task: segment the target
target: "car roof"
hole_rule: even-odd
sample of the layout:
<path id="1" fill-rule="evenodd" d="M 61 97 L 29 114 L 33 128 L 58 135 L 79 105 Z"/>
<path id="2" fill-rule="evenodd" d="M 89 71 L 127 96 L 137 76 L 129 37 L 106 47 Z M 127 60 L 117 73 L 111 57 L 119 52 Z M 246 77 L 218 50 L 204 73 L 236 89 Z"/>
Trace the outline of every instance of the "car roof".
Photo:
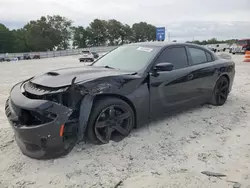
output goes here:
<path id="1" fill-rule="evenodd" d="M 156 47 L 163 47 L 161 48 L 174 45 L 184 45 L 203 48 L 207 49 L 205 47 L 200 45 L 189 43 L 172 42 L 168 42 L 162 41 L 164 42 L 155 41 L 153 42 L 146 42 L 132 43 L 127 45 L 131 45 L 139 46 Z"/>
<path id="2" fill-rule="evenodd" d="M 131 43 L 127 45 L 145 46 L 156 46 L 161 47 L 166 46 L 170 44 L 169 42 L 160 42 L 157 41 L 153 42 L 145 42 Z"/>

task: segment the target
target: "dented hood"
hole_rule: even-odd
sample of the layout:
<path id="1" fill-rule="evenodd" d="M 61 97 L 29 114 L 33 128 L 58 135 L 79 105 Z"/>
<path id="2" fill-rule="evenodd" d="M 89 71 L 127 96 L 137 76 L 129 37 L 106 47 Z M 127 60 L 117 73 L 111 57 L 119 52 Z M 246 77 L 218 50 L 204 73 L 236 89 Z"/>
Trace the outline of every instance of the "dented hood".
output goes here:
<path id="1" fill-rule="evenodd" d="M 86 81 L 86 82 L 92 80 L 104 77 L 116 76 L 133 74 L 135 72 L 124 71 L 113 69 L 104 68 L 91 66 L 85 66 L 83 67 L 76 67 L 60 69 L 48 72 L 42 75 L 34 77 L 31 81 L 32 83 L 44 86 L 57 88 L 71 85 L 72 80 L 75 76 L 76 78 L 75 83 L 83 82 Z"/>

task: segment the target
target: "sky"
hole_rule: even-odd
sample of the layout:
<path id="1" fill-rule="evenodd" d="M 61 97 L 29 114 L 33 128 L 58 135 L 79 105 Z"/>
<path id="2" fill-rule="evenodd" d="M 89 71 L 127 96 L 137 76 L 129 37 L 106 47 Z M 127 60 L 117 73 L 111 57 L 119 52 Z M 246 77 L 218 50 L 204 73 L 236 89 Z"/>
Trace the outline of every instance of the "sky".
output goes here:
<path id="1" fill-rule="evenodd" d="M 198 39 L 196 40 L 208 39 L 214 37 L 219 39 L 238 38 L 250 38 L 250 0 L 163 0 L 80 0 L 0 0 L 0 22 L 13 29 L 21 27 L 31 20 L 35 20 L 45 15 L 53 15 L 58 14 L 66 17 L 74 21 L 74 25 L 87 26 L 92 20 L 96 18 L 108 20 L 109 19 L 116 19 L 124 23 L 131 25 L 136 22 L 144 21 L 159 27 L 163 25 L 170 34 L 170 39 L 180 41 Z"/>

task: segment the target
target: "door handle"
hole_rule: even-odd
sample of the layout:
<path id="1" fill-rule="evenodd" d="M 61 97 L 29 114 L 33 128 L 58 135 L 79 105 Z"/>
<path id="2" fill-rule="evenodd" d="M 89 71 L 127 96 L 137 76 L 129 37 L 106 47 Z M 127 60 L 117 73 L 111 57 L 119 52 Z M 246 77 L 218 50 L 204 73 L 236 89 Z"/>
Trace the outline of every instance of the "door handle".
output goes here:
<path id="1" fill-rule="evenodd" d="M 192 75 L 194 74 L 189 74 L 187 78 L 189 79 L 187 80 L 192 80 L 194 76 Z"/>

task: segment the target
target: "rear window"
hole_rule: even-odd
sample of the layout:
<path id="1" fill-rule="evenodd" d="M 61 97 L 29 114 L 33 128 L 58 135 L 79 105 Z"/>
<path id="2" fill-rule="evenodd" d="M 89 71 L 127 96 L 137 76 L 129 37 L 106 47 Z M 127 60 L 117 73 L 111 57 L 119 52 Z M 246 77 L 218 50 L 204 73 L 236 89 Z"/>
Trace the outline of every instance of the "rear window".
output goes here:
<path id="1" fill-rule="evenodd" d="M 206 52 L 200 49 L 196 48 L 190 48 L 189 46 L 189 51 L 190 51 L 193 62 L 193 64 L 201 64 L 207 62 L 207 59 Z"/>

